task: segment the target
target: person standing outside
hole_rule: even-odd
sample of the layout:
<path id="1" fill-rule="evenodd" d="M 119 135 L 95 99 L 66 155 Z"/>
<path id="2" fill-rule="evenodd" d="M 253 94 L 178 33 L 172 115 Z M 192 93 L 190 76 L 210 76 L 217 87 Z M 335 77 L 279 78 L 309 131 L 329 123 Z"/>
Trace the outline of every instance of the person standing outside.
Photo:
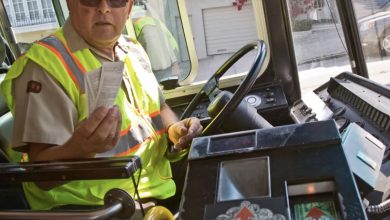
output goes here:
<path id="1" fill-rule="evenodd" d="M 3 93 L 15 119 L 13 143 L 15 150 L 26 152 L 30 162 L 99 157 L 109 157 L 137 155 L 141 158 L 142 168 L 139 189 L 141 199 L 167 199 L 175 194 L 175 187 L 170 167 L 170 161 L 176 161 L 185 157 L 191 140 L 203 130 L 198 118 L 190 118 L 180 121 L 165 102 L 152 71 L 146 53 L 137 42 L 121 34 L 132 8 L 133 0 L 67 0 L 69 17 L 65 25 L 52 35 L 34 43 L 30 49 L 13 64 L 1 86 Z M 134 189 L 130 180 L 95 180 L 93 181 L 75 181 L 64 183 L 24 183 L 23 187 L 31 208 L 44 210 L 68 204 L 81 205 L 102 205 L 104 194 L 111 188 L 122 188 L 133 195 Z M 89 113 L 86 89 L 89 85 L 86 79 L 91 74 L 96 74 L 101 79 L 108 63 L 123 71 L 111 73 L 123 75 L 121 85 L 112 107 L 99 106 Z M 168 138 L 174 145 L 175 151 L 168 149 Z"/>
<path id="2" fill-rule="evenodd" d="M 137 40 L 139 41 L 148 54 L 151 63 L 152 69 L 159 83 L 163 80 L 173 76 L 180 77 L 180 69 L 178 57 L 179 57 L 179 46 L 173 35 L 164 23 L 153 15 L 150 11 L 150 5 L 147 6 L 145 2 L 143 6 L 136 6 L 132 9 L 135 13 L 132 13 L 133 25 Z M 159 35 L 159 38 L 154 37 Z"/>

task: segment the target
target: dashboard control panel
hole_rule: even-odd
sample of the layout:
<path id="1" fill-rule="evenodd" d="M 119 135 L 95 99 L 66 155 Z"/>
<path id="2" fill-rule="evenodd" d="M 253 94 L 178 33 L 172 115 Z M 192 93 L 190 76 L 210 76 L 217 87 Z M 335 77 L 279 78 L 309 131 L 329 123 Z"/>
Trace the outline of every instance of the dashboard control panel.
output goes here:
<path id="1" fill-rule="evenodd" d="M 362 77 L 349 73 L 343 73 L 330 79 L 328 83 L 321 86 L 315 90 L 308 96 L 304 96 L 291 107 L 290 113 L 294 121 L 299 124 L 312 121 L 320 121 L 328 119 L 333 119 L 343 139 L 342 145 L 347 156 L 348 161 L 353 172 L 359 189 L 367 203 L 372 204 L 378 204 L 389 199 L 390 185 L 390 146 L 390 89 Z"/>
<path id="2" fill-rule="evenodd" d="M 273 85 L 273 86 L 264 87 L 262 88 L 256 89 L 250 92 L 244 99 L 250 104 L 258 110 L 258 112 L 266 111 L 266 110 L 278 108 L 283 108 L 288 107 L 287 101 L 285 95 L 281 86 L 277 85 Z"/>
<path id="3" fill-rule="evenodd" d="M 328 107 L 324 101 L 313 92 L 312 92 L 305 94 L 301 99 L 294 103 L 294 104 L 291 109 L 291 115 L 293 119 L 296 123 L 303 123 L 307 122 L 327 120 L 332 118 L 334 114 L 332 110 Z"/>
<path id="4" fill-rule="evenodd" d="M 264 86 L 263 87 L 253 88 L 244 98 L 248 103 L 257 109 L 257 112 L 271 122 L 273 117 L 280 121 L 285 120 L 288 118 L 290 122 L 291 120 L 288 115 L 288 110 L 289 108 L 286 97 L 282 88 L 281 85 L 275 84 Z M 199 118 L 204 125 L 211 121 L 207 111 L 210 102 L 206 97 L 196 106 L 191 116 Z M 180 101 L 180 103 L 184 103 L 186 104 L 175 105 L 175 103 L 168 103 L 176 114 L 179 116 L 183 113 L 189 102 Z M 274 125 L 283 124 L 280 122 L 276 121 Z"/>
<path id="5" fill-rule="evenodd" d="M 301 123 L 334 119 L 341 134 L 347 128 L 350 123 L 355 123 L 366 130 L 377 138 L 388 147 L 390 146 L 390 93 L 389 89 L 374 83 L 367 79 L 348 73 L 343 73 L 333 78 L 331 78 L 329 82 L 310 93 L 306 94 L 291 107 L 290 114 L 293 119 L 296 123 Z"/>
<path id="6" fill-rule="evenodd" d="M 247 95 L 244 98 L 249 104 L 256 108 L 259 113 L 266 111 L 278 109 L 283 108 L 288 108 L 288 104 L 285 95 L 281 86 L 277 85 L 270 86 L 259 88 L 252 91 Z M 195 109 L 191 116 L 196 117 L 200 119 L 204 119 L 209 117 L 207 112 L 207 108 L 210 102 L 207 99 L 198 105 Z"/>
<path id="7" fill-rule="evenodd" d="M 188 157 L 188 170 L 180 210 L 182 219 L 196 220 L 227 219 L 293 219 L 318 219 L 322 216 L 331 219 L 366 219 L 361 201 L 341 145 L 340 136 L 333 121 L 328 120 L 316 122 L 281 126 L 271 128 L 200 137 L 194 139 Z M 256 218 L 246 216 L 261 216 Z"/>

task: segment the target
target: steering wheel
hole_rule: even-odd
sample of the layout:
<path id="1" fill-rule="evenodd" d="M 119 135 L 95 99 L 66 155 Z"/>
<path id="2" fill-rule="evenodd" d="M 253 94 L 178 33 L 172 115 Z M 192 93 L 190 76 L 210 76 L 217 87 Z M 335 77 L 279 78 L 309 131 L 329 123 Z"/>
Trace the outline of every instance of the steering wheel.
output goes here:
<path id="1" fill-rule="evenodd" d="M 254 49 L 257 49 L 257 53 L 254 61 L 248 73 L 244 79 L 240 84 L 229 101 L 226 104 L 220 111 L 211 121 L 205 129 L 203 130 L 202 135 L 207 135 L 213 132 L 218 129 L 224 120 L 230 113 L 234 111 L 244 97 L 250 90 L 257 78 L 259 72 L 264 62 L 266 56 L 267 50 L 266 44 L 260 40 L 247 44 L 231 56 L 211 77 L 202 88 L 195 96 L 184 111 L 180 118 L 181 120 L 190 116 L 193 112 L 195 108 L 199 103 L 203 94 L 207 95 L 211 102 L 221 91 L 219 88 L 219 80 L 225 73 L 228 69 L 246 54 Z"/>

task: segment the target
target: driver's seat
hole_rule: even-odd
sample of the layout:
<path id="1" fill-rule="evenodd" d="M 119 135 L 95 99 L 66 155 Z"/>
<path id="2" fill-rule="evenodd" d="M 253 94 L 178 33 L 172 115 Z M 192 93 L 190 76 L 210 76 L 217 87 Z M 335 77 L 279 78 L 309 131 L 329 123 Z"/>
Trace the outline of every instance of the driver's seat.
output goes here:
<path id="1" fill-rule="evenodd" d="M 0 163 L 20 162 L 21 158 L 21 154 L 16 152 L 12 150 L 12 140 L 13 122 L 13 118 L 11 113 L 8 108 L 3 96 L 0 90 Z M 29 209 L 29 206 L 25 198 L 23 190 L 21 184 L 17 184 L 2 182 L 0 182 L 0 209 Z M 14 58 L 5 42 L 4 38 L 0 35 L 0 84 L 4 79 L 9 67 L 9 62 L 14 60 Z"/>
<path id="2" fill-rule="evenodd" d="M 12 115 L 7 106 L 3 97 L 0 92 L 0 163 L 20 162 L 21 158 L 21 154 L 16 152 L 11 149 L 12 143 L 13 119 Z M 19 184 L 0 182 L 0 209 L 29 209 L 29 206 L 25 198 L 23 190 L 21 184 Z M 5 74 L 0 74 L 0 84 L 5 76 Z"/>

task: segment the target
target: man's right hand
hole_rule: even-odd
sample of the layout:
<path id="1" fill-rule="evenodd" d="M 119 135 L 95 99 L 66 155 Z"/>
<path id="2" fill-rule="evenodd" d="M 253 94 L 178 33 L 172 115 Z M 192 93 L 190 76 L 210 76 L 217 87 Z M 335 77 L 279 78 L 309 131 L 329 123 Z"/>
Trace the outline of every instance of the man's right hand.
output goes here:
<path id="1" fill-rule="evenodd" d="M 76 128 L 73 134 L 65 144 L 56 146 L 56 145 L 41 143 L 28 143 L 28 151 L 30 162 L 39 161 L 61 160 L 66 159 L 78 159 L 94 157 L 95 154 L 105 152 L 112 149 L 117 143 L 120 137 L 121 120 L 121 116 L 118 106 L 111 107 L 113 108 L 101 107 L 97 108 L 90 116 L 89 118 L 81 122 Z"/>
<path id="2" fill-rule="evenodd" d="M 116 145 L 119 140 L 120 136 L 121 124 L 121 116 L 118 106 L 111 107 L 113 108 L 101 107 L 97 108 L 90 116 L 89 118 L 81 122 L 76 128 L 72 136 L 65 145 L 67 145 L 71 148 L 74 148 L 75 151 L 91 157 L 96 154 L 105 152 L 110 150 Z"/>
<path id="3" fill-rule="evenodd" d="M 40 143 L 28 143 L 29 162 L 71 159 L 78 159 L 94 157 L 95 154 L 105 152 L 112 149 L 116 145 L 120 138 L 121 118 L 120 112 L 117 106 L 111 107 L 113 108 L 100 107 L 93 112 L 89 118 L 81 122 L 76 128 L 70 139 L 63 145 L 55 146 L 55 145 Z M 65 182 L 44 182 L 36 184 L 41 188 L 47 190 L 62 184 Z"/>

